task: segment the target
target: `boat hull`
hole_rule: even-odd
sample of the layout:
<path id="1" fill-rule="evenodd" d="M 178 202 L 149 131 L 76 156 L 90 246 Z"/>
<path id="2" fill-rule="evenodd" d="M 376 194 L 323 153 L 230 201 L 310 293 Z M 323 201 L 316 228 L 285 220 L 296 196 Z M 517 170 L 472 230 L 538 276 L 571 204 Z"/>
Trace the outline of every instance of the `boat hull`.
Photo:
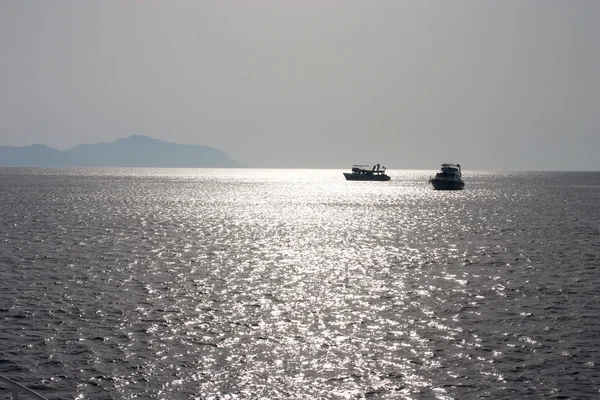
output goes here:
<path id="1" fill-rule="evenodd" d="M 359 181 L 388 181 L 391 179 L 390 176 L 381 174 L 377 175 L 373 174 L 361 174 L 347 173 L 343 173 L 344 177 L 345 175 L 346 180 Z"/>
<path id="2" fill-rule="evenodd" d="M 463 190 L 466 184 L 462 181 L 438 179 L 435 178 L 430 180 L 430 182 L 435 190 Z"/>

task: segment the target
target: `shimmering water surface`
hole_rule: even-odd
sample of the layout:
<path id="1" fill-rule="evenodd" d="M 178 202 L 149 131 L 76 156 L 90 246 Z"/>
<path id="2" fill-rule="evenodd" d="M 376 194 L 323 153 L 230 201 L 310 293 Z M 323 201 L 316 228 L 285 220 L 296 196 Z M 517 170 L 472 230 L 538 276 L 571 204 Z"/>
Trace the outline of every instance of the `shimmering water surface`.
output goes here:
<path id="1" fill-rule="evenodd" d="M 600 173 L 549 173 L 463 172 L 468 188 L 460 192 L 435 192 L 426 183 L 433 171 L 391 171 L 391 182 L 346 182 L 341 170 L 13 169 L 0 169 L 0 372 L 52 399 L 343 399 L 600 398 Z"/>

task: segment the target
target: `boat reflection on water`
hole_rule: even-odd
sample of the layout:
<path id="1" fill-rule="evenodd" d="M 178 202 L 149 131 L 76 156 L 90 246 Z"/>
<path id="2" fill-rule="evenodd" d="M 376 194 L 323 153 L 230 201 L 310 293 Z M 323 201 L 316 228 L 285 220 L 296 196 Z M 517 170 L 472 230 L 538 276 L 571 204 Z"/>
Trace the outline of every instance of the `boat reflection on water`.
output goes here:
<path id="1" fill-rule="evenodd" d="M 343 174 L 347 180 L 370 181 L 388 181 L 392 178 L 385 173 L 386 169 L 385 166 L 380 166 L 380 164 L 377 164 L 372 167 L 368 165 L 353 165 L 351 172 L 344 172 Z"/>
<path id="2" fill-rule="evenodd" d="M 460 164 L 445 163 L 441 165 L 441 171 L 437 173 L 435 177 L 429 179 L 429 181 L 432 185 L 435 190 L 464 190 L 465 184 L 462 178 L 461 168 Z"/>

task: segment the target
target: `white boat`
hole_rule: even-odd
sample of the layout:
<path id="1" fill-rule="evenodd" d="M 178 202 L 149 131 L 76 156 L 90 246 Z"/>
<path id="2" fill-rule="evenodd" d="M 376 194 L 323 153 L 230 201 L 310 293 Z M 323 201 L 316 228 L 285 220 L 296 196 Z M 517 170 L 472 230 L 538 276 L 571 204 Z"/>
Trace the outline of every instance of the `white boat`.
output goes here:
<path id="1" fill-rule="evenodd" d="M 464 190 L 465 184 L 462 178 L 461 168 L 460 164 L 445 163 L 441 165 L 441 171 L 437 173 L 435 177 L 429 179 L 429 184 L 430 182 L 435 190 Z"/>
<path id="2" fill-rule="evenodd" d="M 384 166 L 380 166 L 380 164 L 377 164 L 372 167 L 368 165 L 353 165 L 351 172 L 344 172 L 343 174 L 347 180 L 370 181 L 388 181 L 392 178 L 385 173 L 386 168 Z"/>

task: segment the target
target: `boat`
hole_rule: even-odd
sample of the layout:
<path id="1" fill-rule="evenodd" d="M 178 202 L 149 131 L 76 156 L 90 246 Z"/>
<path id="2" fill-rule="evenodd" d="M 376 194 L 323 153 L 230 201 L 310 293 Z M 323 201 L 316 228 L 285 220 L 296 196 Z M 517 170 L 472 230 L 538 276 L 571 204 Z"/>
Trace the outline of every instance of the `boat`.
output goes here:
<path id="1" fill-rule="evenodd" d="M 380 166 L 380 164 L 377 164 L 372 167 L 368 165 L 353 165 L 351 172 L 344 172 L 343 174 L 347 180 L 364 181 L 388 181 L 392 178 L 385 173 L 386 169 L 384 166 Z"/>
<path id="2" fill-rule="evenodd" d="M 434 177 L 429 180 L 435 190 L 464 190 L 465 184 L 462 178 L 461 168 L 460 164 L 445 163 L 441 165 L 441 171 L 437 173 Z"/>

